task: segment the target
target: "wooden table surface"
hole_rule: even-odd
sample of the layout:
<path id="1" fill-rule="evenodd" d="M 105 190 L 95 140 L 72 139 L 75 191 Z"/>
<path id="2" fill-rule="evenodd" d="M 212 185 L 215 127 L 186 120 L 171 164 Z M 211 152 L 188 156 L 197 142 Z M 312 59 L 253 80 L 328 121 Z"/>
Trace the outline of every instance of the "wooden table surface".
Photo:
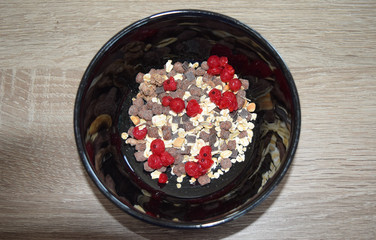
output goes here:
<path id="1" fill-rule="evenodd" d="M 376 4 L 375 0 L 363 1 L 239 1 L 148 1 L 62 1 L 50 2 L 33 0 L 29 1 L 2 0 L 0 4 L 0 239 L 96 238 L 101 239 L 298 239 L 376 239 L 376 48 Z M 73 131 L 73 109 L 76 91 L 83 73 L 93 56 L 106 41 L 124 27 L 137 20 L 161 11 L 182 8 L 193 8 L 215 11 L 234 17 L 252 27 L 270 41 L 283 57 L 293 74 L 299 92 L 302 110 L 302 130 L 298 149 L 288 174 L 270 197 L 254 210 L 234 221 L 211 229 L 191 230 L 180 230 L 160 228 L 137 220 L 118 209 L 100 193 L 86 173 L 77 153 Z"/>

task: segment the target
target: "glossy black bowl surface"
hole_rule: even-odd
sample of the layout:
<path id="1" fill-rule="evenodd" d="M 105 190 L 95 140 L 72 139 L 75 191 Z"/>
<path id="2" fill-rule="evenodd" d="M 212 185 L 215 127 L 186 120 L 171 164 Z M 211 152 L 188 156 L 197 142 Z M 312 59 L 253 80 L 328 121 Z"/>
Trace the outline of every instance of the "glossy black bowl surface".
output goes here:
<path id="1" fill-rule="evenodd" d="M 74 130 L 79 154 L 88 173 L 100 190 L 115 204 L 126 212 L 138 218 L 157 225 L 181 228 L 197 228 L 214 226 L 236 218 L 248 211 L 264 200 L 281 180 L 290 165 L 297 147 L 300 130 L 300 109 L 297 91 L 292 77 L 287 67 L 275 49 L 258 33 L 235 19 L 216 13 L 198 10 L 176 10 L 157 14 L 141 20 L 125 28 L 117 34 L 102 47 L 89 65 L 81 81 L 76 98 L 74 113 Z M 178 190 L 174 184 L 161 186 L 142 170 L 142 164 L 135 162 L 133 147 L 126 145 L 119 135 L 131 126 L 128 113 L 132 98 L 138 93 L 138 85 L 135 81 L 135 77 L 138 72 L 146 73 L 153 68 L 158 69 L 163 67 L 167 60 L 195 62 L 201 62 L 214 54 L 227 57 L 239 76 L 248 80 L 251 84 L 246 96 L 257 104 L 255 125 L 253 141 L 247 148 L 246 161 L 235 164 L 227 174 L 205 186 L 192 186 L 185 184 Z"/>

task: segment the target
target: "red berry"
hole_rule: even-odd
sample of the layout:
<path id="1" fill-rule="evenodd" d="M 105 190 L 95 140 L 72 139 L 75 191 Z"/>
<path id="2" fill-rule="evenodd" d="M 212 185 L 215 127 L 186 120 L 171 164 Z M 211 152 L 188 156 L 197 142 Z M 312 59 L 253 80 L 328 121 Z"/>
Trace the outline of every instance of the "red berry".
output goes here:
<path id="1" fill-rule="evenodd" d="M 206 170 L 210 168 L 214 162 L 210 157 L 210 159 L 200 158 L 198 162 L 201 166 L 202 168 Z"/>
<path id="2" fill-rule="evenodd" d="M 147 133 L 147 129 L 146 126 L 138 126 L 133 129 L 133 135 L 136 139 L 140 140 L 144 139 Z"/>
<path id="3" fill-rule="evenodd" d="M 193 117 L 202 112 L 202 110 L 200 106 L 197 101 L 198 100 L 193 99 L 189 101 L 187 105 L 186 111 L 188 116 Z"/>
<path id="4" fill-rule="evenodd" d="M 235 78 L 231 80 L 230 79 L 229 85 L 230 89 L 234 92 L 238 91 L 241 88 L 242 84 L 240 80 L 236 78 Z"/>
<path id="5" fill-rule="evenodd" d="M 229 107 L 231 103 L 229 99 L 222 96 L 218 104 L 219 109 L 225 109 Z"/>
<path id="6" fill-rule="evenodd" d="M 171 111 L 172 109 L 175 113 L 179 113 L 183 111 L 185 107 L 185 105 L 184 101 L 180 98 L 175 98 L 170 101 L 170 106 L 169 104 Z"/>
<path id="7" fill-rule="evenodd" d="M 159 175 L 158 182 L 162 184 L 166 183 L 168 179 L 167 175 L 168 174 L 162 173 Z"/>
<path id="8" fill-rule="evenodd" d="M 210 67 L 208 68 L 213 68 L 221 66 L 220 65 L 220 59 L 217 55 L 213 55 L 209 57 L 207 61 L 208 66 Z"/>
<path id="9" fill-rule="evenodd" d="M 150 145 L 150 148 L 154 155 L 155 154 L 159 155 L 162 154 L 165 150 L 165 145 L 163 141 L 164 140 L 158 139 L 156 139 L 152 141 Z"/>
<path id="10" fill-rule="evenodd" d="M 221 58 L 220 56 L 219 64 L 221 67 L 225 67 L 228 63 L 228 58 L 223 56 Z"/>
<path id="11" fill-rule="evenodd" d="M 174 99 L 170 96 L 164 96 L 162 99 L 162 105 L 167 107 L 168 105 L 169 107 L 171 100 Z"/>
<path id="12" fill-rule="evenodd" d="M 221 94 L 220 90 L 219 90 L 215 88 L 213 88 L 209 93 L 209 97 L 211 101 L 218 105 L 221 98 Z"/>
<path id="13" fill-rule="evenodd" d="M 174 158 L 171 154 L 166 151 L 164 151 L 164 152 L 160 154 L 160 159 L 162 163 L 162 165 L 166 167 L 174 163 L 175 159 Z"/>
<path id="14" fill-rule="evenodd" d="M 162 167 L 163 166 L 159 156 L 155 154 L 151 154 L 153 155 L 150 155 L 147 161 L 148 162 L 148 166 L 153 169 L 158 169 Z"/>
<path id="15" fill-rule="evenodd" d="M 195 162 L 187 162 L 185 165 L 185 170 L 188 175 L 195 178 L 198 178 L 201 174 L 199 167 L 199 164 Z"/>
<path id="16" fill-rule="evenodd" d="M 218 75 L 222 72 L 222 68 L 218 67 L 212 67 L 214 68 L 209 68 L 207 71 L 208 74 L 213 75 Z"/>
<path id="17" fill-rule="evenodd" d="M 163 87 L 165 91 L 175 91 L 177 88 L 177 84 L 173 77 L 171 75 L 171 77 L 163 82 Z"/>
<path id="18" fill-rule="evenodd" d="M 205 158 L 209 158 L 213 157 L 211 155 L 212 148 L 209 146 L 205 146 L 201 148 L 199 154 L 201 156 Z"/>
<path id="19" fill-rule="evenodd" d="M 222 97 L 223 99 L 227 99 L 229 103 L 227 107 L 230 111 L 231 112 L 237 109 L 238 107 L 236 96 L 233 92 L 228 91 L 224 93 L 223 93 Z M 224 101 L 227 103 L 225 100 Z"/>
<path id="20" fill-rule="evenodd" d="M 226 71 L 233 75 L 235 74 L 235 70 L 231 65 L 227 64 L 226 66 L 225 64 L 224 71 Z"/>
<path id="21" fill-rule="evenodd" d="M 228 82 L 232 79 L 233 79 L 234 74 L 231 74 L 231 72 L 225 69 L 220 73 L 220 77 L 223 83 L 224 82 Z"/>

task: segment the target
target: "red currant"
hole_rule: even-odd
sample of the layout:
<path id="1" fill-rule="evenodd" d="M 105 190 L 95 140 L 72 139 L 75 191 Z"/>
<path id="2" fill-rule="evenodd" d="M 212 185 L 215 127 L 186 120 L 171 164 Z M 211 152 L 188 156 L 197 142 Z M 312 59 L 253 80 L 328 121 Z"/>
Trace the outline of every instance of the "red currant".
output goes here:
<path id="1" fill-rule="evenodd" d="M 240 80 L 236 78 L 235 78 L 231 80 L 230 79 L 229 85 L 230 89 L 234 92 L 239 91 L 242 85 L 242 84 Z"/>
<path id="2" fill-rule="evenodd" d="M 162 99 L 162 105 L 166 107 L 170 105 L 170 103 L 173 98 L 170 96 L 164 96 Z"/>
<path id="3" fill-rule="evenodd" d="M 221 94 L 220 90 L 219 90 L 215 88 L 213 88 L 209 93 L 209 97 L 211 101 L 218 105 L 221 98 Z"/>
<path id="4" fill-rule="evenodd" d="M 175 91 L 177 88 L 177 84 L 173 77 L 171 75 L 171 77 L 163 82 L 163 87 L 165 91 Z"/>
<path id="5" fill-rule="evenodd" d="M 225 109 L 229 107 L 231 103 L 229 99 L 222 96 L 218 104 L 219 109 Z"/>
<path id="6" fill-rule="evenodd" d="M 228 99 L 227 100 L 223 100 L 227 105 L 227 102 L 228 101 L 228 105 L 224 108 L 228 108 L 230 111 L 231 112 L 237 109 L 238 107 L 236 96 L 233 92 L 228 91 L 224 93 L 223 93 L 222 97 L 221 102 L 223 98 L 224 99 Z"/>
<path id="7" fill-rule="evenodd" d="M 212 146 L 205 146 L 200 149 L 200 154 L 203 153 L 207 153 L 211 155 L 212 148 L 210 147 Z"/>
<path id="8" fill-rule="evenodd" d="M 199 168 L 199 164 L 195 162 L 187 162 L 185 165 L 185 170 L 188 175 L 192 177 L 197 178 L 201 175 L 201 172 Z"/>
<path id="9" fill-rule="evenodd" d="M 171 154 L 166 151 L 164 151 L 164 152 L 160 154 L 160 158 L 163 165 L 164 166 L 166 167 L 174 163 L 175 159 L 174 158 Z"/>
<path id="10" fill-rule="evenodd" d="M 201 166 L 202 168 L 206 170 L 210 168 L 214 162 L 210 157 L 210 159 L 200 158 L 198 162 Z"/>
<path id="11" fill-rule="evenodd" d="M 155 154 L 159 155 L 162 154 L 165 150 L 165 145 L 163 141 L 164 140 L 158 139 L 156 139 L 152 141 L 150 145 L 150 148 L 154 155 Z"/>
<path id="12" fill-rule="evenodd" d="M 142 125 L 143 126 L 136 126 L 133 130 L 133 135 L 136 139 L 140 140 L 144 139 L 147 133 L 147 130 L 146 126 Z"/>
<path id="13" fill-rule="evenodd" d="M 170 101 L 170 109 L 176 113 L 179 113 L 183 111 L 185 107 L 185 103 L 184 102 L 181 98 L 175 98 Z"/>
<path id="14" fill-rule="evenodd" d="M 228 72 L 233 75 L 235 74 L 235 70 L 231 65 L 227 64 L 226 66 L 225 64 L 224 70 Z"/>
<path id="15" fill-rule="evenodd" d="M 233 79 L 234 74 L 230 73 L 232 72 L 225 69 L 220 73 L 220 77 L 223 83 L 224 82 L 228 82 L 232 79 Z"/>
<path id="16" fill-rule="evenodd" d="M 197 101 L 198 100 L 193 99 L 189 101 L 187 105 L 186 111 L 188 116 L 193 117 L 197 116 L 196 115 L 201 113 L 202 111 L 201 107 L 200 106 Z"/>
<path id="17" fill-rule="evenodd" d="M 222 68 L 218 67 L 212 67 L 214 68 L 209 68 L 207 71 L 208 74 L 213 75 L 218 75 L 222 72 Z"/>
<path id="18" fill-rule="evenodd" d="M 167 174 L 163 173 L 162 172 L 159 176 L 158 181 L 159 183 L 163 184 L 167 182 L 168 178 Z"/>
<path id="19" fill-rule="evenodd" d="M 222 57 L 221 56 L 219 60 L 219 64 L 221 67 L 225 67 L 228 63 L 228 58 L 223 56 Z"/>
<path id="20" fill-rule="evenodd" d="M 213 68 L 221 66 L 220 65 L 220 59 L 217 55 L 213 55 L 209 57 L 207 61 L 208 66 L 210 67 L 208 68 Z"/>
<path id="21" fill-rule="evenodd" d="M 150 155 L 147 161 L 149 167 L 153 169 L 158 169 L 162 167 L 163 166 L 161 161 L 160 156 L 156 155 L 157 154 L 154 154 Z"/>

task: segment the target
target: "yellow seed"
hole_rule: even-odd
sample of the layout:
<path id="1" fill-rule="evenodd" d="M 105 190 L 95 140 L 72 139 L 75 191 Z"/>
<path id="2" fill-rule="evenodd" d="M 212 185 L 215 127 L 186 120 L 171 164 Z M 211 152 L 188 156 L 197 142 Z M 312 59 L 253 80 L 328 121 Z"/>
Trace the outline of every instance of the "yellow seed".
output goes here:
<path id="1" fill-rule="evenodd" d="M 136 125 L 140 123 L 140 121 L 139 117 L 135 116 L 131 116 L 130 118 L 132 122 Z"/>
<path id="2" fill-rule="evenodd" d="M 256 108 L 256 104 L 255 103 L 251 103 L 247 106 L 247 110 L 250 112 L 254 112 Z"/>

